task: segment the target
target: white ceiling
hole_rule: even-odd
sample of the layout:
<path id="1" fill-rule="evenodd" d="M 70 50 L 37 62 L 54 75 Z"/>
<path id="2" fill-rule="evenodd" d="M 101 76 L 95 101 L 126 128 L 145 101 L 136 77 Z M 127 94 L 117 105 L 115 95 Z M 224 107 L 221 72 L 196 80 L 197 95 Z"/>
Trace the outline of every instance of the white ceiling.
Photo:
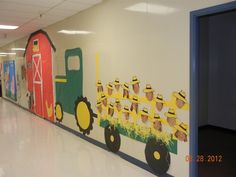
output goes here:
<path id="1" fill-rule="evenodd" d="M 90 7 L 103 1 L 101 0 L 0 0 L 0 24 L 9 25 L 15 25 L 20 27 L 15 30 L 0 30 L 0 47 L 5 45 L 15 40 L 25 36 L 37 30 L 62 20 L 77 13 Z"/>

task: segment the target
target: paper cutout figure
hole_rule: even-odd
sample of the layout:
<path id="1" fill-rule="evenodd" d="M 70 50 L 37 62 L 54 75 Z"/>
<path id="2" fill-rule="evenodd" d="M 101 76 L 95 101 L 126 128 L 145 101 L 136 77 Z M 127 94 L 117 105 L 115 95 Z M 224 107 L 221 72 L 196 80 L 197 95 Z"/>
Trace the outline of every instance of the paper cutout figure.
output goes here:
<path id="1" fill-rule="evenodd" d="M 139 89 L 140 89 L 139 83 L 140 83 L 136 76 L 133 76 L 131 83 L 134 93 L 137 94 L 139 93 Z"/>
<path id="2" fill-rule="evenodd" d="M 143 123 L 146 123 L 148 120 L 149 116 L 148 109 L 147 108 L 143 108 L 143 110 L 141 112 L 141 119 Z"/>
<path id="3" fill-rule="evenodd" d="M 110 103 L 108 107 L 108 115 L 112 117 L 114 114 L 114 104 L 112 103 Z"/>
<path id="4" fill-rule="evenodd" d="M 174 92 L 173 94 L 176 99 L 176 105 L 178 108 L 182 108 L 187 102 L 186 97 L 186 93 L 182 90 L 179 92 Z"/>
<path id="5" fill-rule="evenodd" d="M 102 114 L 102 102 L 99 100 L 98 99 L 96 106 L 99 113 Z"/>
<path id="6" fill-rule="evenodd" d="M 171 107 L 168 111 L 168 112 L 165 113 L 166 118 L 167 116 L 167 121 L 170 127 L 174 127 L 175 126 L 177 122 L 176 121 L 177 117 L 174 109 L 172 108 Z"/>
<path id="7" fill-rule="evenodd" d="M 114 84 L 116 91 L 118 92 L 120 88 L 121 83 L 120 82 L 118 78 L 116 78 L 113 84 Z"/>
<path id="8" fill-rule="evenodd" d="M 113 91 L 113 87 L 112 83 L 109 83 L 107 86 L 107 93 L 110 97 L 111 96 Z"/>
<path id="9" fill-rule="evenodd" d="M 134 95 L 131 101 L 132 102 L 131 105 L 130 110 L 132 111 L 136 111 L 134 112 L 138 113 L 138 104 L 139 106 L 138 102 L 139 104 L 138 96 Z"/>
<path id="10" fill-rule="evenodd" d="M 129 87 L 128 83 L 124 83 L 123 86 L 123 98 L 129 98 Z"/>
<path id="11" fill-rule="evenodd" d="M 163 107 L 165 102 L 164 103 L 163 96 L 161 94 L 157 94 L 157 96 L 155 100 L 156 102 L 156 108 L 159 112 L 162 111 Z"/>
<path id="12" fill-rule="evenodd" d="M 101 99 L 102 103 L 106 108 L 107 105 L 107 98 L 105 94 L 103 92 L 101 95 Z"/>
<path id="13" fill-rule="evenodd" d="M 159 114 L 156 113 L 154 116 L 154 120 L 153 125 L 154 129 L 160 132 L 162 131 L 162 121 L 163 121 L 159 115 Z"/>
<path id="14" fill-rule="evenodd" d="M 125 120 L 129 120 L 130 111 L 128 106 L 125 106 L 123 110 L 123 115 L 124 113 Z"/>
<path id="15" fill-rule="evenodd" d="M 187 98 L 186 98 L 187 96 L 185 92 L 185 91 L 182 90 L 178 92 L 173 92 L 171 96 L 171 99 L 170 100 L 165 102 L 166 106 L 169 107 L 170 107 L 176 110 L 179 109 L 185 110 L 189 110 L 189 103 L 187 102 Z"/>
<path id="16" fill-rule="evenodd" d="M 187 133 L 188 135 L 187 131 L 188 127 L 186 123 L 185 125 L 183 122 L 181 123 L 180 124 L 176 126 L 176 133 L 175 131 L 174 135 L 178 140 L 182 141 L 187 142 Z"/>
<path id="17" fill-rule="evenodd" d="M 100 92 L 98 93 L 103 92 L 103 87 L 101 82 L 100 79 L 97 83 L 97 92 Z"/>
<path id="18" fill-rule="evenodd" d="M 148 101 L 152 101 L 154 97 L 154 91 L 151 86 L 150 84 L 147 84 L 145 89 L 143 90 Z"/>
<path id="19" fill-rule="evenodd" d="M 122 109 L 122 107 L 119 99 L 116 99 L 115 104 L 116 102 L 116 108 L 119 113 Z"/>

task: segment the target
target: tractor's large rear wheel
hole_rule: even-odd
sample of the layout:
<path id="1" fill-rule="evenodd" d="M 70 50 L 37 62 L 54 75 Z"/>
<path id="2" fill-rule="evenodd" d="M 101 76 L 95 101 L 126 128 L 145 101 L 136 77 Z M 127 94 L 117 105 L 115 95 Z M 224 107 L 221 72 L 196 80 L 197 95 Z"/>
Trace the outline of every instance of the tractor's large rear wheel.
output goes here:
<path id="1" fill-rule="evenodd" d="M 119 132 L 114 126 L 115 125 L 107 125 L 109 126 L 105 127 L 105 131 L 104 133 L 106 145 L 107 147 L 110 151 L 115 153 L 119 151 L 121 143 L 121 140 Z"/>
<path id="2" fill-rule="evenodd" d="M 161 175 L 166 174 L 167 170 L 168 171 L 170 164 L 170 155 L 168 150 L 166 146 L 161 140 L 157 140 L 154 138 L 152 139 L 151 139 L 147 142 L 145 150 L 145 154 L 146 160 L 151 169 L 156 173 L 154 174 Z"/>
<path id="3" fill-rule="evenodd" d="M 93 116 L 93 111 L 92 111 L 90 102 L 88 101 L 86 97 L 78 97 L 76 101 L 75 102 L 75 109 L 74 107 L 75 113 L 75 117 L 77 125 L 82 133 L 85 135 L 89 135 L 91 130 L 93 129 L 93 124 L 94 120 L 92 114 Z"/>
<path id="4" fill-rule="evenodd" d="M 63 109 L 61 103 L 57 102 L 56 103 L 55 108 L 55 113 L 56 119 L 59 123 L 60 122 L 63 120 Z"/>

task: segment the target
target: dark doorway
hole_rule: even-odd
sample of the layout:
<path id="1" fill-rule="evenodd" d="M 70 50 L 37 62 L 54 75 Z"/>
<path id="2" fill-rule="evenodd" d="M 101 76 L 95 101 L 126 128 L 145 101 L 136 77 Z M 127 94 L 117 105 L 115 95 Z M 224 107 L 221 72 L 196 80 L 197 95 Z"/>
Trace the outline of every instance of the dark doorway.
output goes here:
<path id="1" fill-rule="evenodd" d="M 212 176 L 217 177 L 236 177 L 236 168 L 235 164 L 236 156 L 235 149 L 236 151 L 236 10 L 228 11 L 202 16 L 198 18 L 199 22 L 198 28 L 199 32 L 198 39 L 199 42 L 198 61 L 199 59 L 197 75 L 198 74 L 198 142 L 198 154 L 196 158 L 198 165 L 198 177 L 208 177 Z"/>

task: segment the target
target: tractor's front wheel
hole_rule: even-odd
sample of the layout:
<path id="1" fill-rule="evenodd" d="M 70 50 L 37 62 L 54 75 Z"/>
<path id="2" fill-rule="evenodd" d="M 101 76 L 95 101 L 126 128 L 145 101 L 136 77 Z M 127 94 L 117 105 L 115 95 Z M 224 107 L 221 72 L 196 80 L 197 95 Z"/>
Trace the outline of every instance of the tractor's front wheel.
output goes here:
<path id="1" fill-rule="evenodd" d="M 119 151 L 121 143 L 121 140 L 119 132 L 114 126 L 115 125 L 107 125 L 109 126 L 105 127 L 105 131 L 104 133 L 106 145 L 107 147 L 110 151 L 115 153 Z"/>
<path id="2" fill-rule="evenodd" d="M 93 111 L 92 111 L 90 102 L 88 101 L 86 97 L 78 97 L 76 101 L 75 102 L 75 109 L 74 107 L 75 113 L 75 117 L 77 125 L 82 133 L 85 135 L 89 135 L 91 130 L 93 129 L 93 124 L 94 120 L 92 114 L 93 116 Z"/>
<path id="3" fill-rule="evenodd" d="M 168 150 L 166 146 L 161 140 L 156 140 L 154 137 L 147 142 L 145 150 L 145 154 L 146 160 L 151 169 L 159 176 L 160 175 L 166 174 L 167 170 L 168 171 L 170 164 L 170 155 Z"/>
<path id="4" fill-rule="evenodd" d="M 61 103 L 57 102 L 56 103 L 55 108 L 55 113 L 56 119 L 59 123 L 60 122 L 63 120 L 63 111 Z"/>

